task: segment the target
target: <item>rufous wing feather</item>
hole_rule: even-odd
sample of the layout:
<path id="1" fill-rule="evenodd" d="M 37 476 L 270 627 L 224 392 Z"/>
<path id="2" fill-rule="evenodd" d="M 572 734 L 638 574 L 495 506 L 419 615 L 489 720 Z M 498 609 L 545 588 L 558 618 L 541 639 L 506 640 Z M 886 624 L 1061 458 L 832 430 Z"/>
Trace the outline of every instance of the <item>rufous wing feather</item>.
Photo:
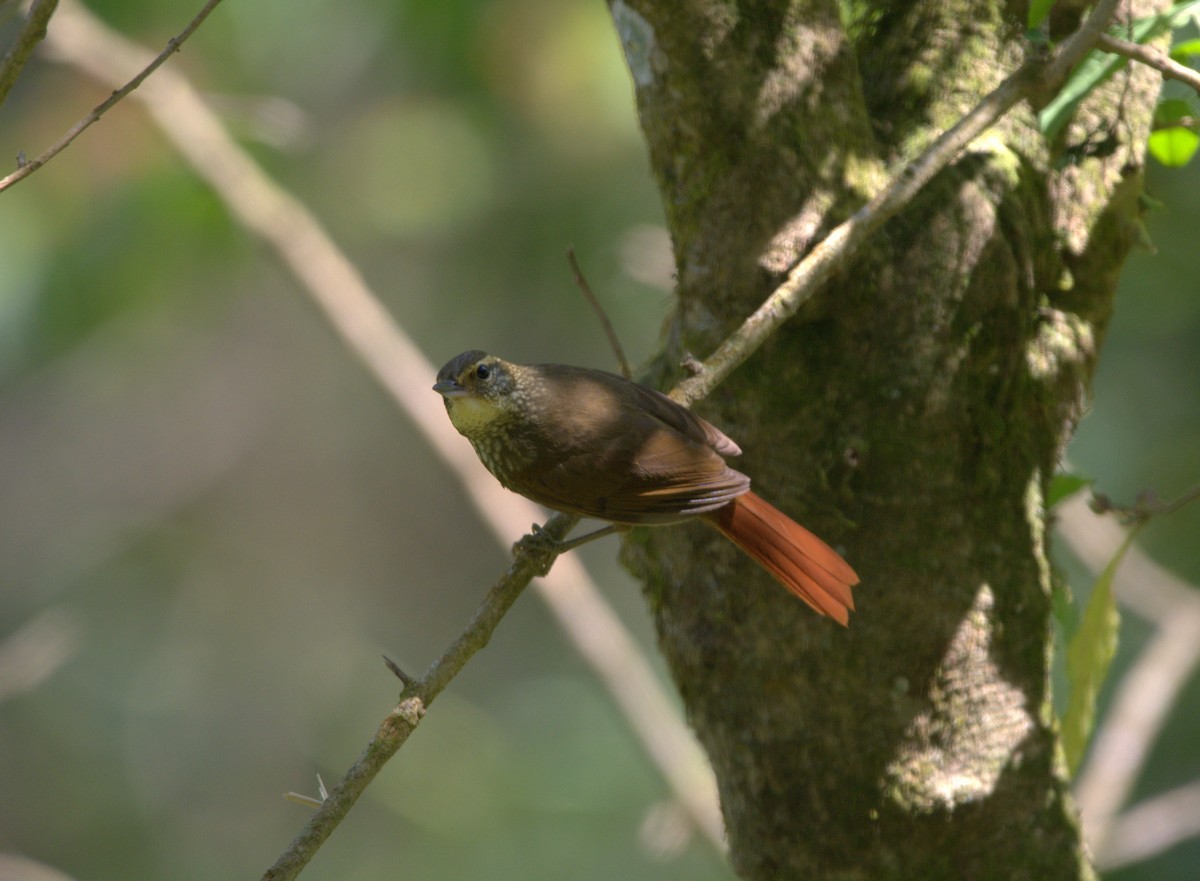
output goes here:
<path id="1" fill-rule="evenodd" d="M 851 587 L 859 582 L 858 576 L 839 554 L 818 537 L 754 493 L 746 492 L 721 508 L 703 516 L 728 538 L 766 569 L 782 584 L 817 611 L 834 619 L 844 626 L 848 626 L 849 613 L 855 609 Z"/>

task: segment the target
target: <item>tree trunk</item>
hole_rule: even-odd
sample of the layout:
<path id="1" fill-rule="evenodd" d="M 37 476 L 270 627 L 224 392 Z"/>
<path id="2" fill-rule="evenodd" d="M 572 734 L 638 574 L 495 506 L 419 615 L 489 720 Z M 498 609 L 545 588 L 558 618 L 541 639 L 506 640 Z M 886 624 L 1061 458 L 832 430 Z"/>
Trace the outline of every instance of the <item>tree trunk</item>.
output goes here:
<path id="1" fill-rule="evenodd" d="M 849 631 L 818 618 L 712 531 L 698 526 L 635 531 L 625 545 L 625 560 L 645 582 L 660 640 L 690 717 L 717 773 L 734 868 L 746 879 L 1058 879 L 1091 878 L 1054 729 L 1048 686 L 1052 578 L 1046 555 L 1045 488 L 1083 405 L 1122 262 L 1136 237 L 1143 148 L 1158 87 L 1158 76 L 1133 68 L 1090 97 L 1059 144 L 1046 145 L 1031 107 L 1022 104 L 925 189 L 919 199 L 700 408 L 746 450 L 739 464 L 760 493 L 840 549 L 863 578 Z M 638 109 L 676 252 L 678 305 L 654 378 L 665 383 L 689 351 L 703 357 L 751 311 L 819 238 L 877 191 L 889 168 L 914 155 L 1013 70 L 1025 56 L 1024 4 L 944 0 L 886 3 L 613 0 L 610 7 L 636 88 Z M 1079 23 L 1078 4 L 1060 4 L 1055 37 Z M 861 19 L 848 23 L 840 11 L 852 6 Z"/>

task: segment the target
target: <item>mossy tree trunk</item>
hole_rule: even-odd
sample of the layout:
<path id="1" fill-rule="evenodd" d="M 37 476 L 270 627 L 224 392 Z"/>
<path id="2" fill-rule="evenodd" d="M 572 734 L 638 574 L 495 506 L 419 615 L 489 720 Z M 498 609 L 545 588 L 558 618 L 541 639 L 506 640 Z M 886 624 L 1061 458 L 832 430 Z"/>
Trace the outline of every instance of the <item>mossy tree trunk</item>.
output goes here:
<path id="1" fill-rule="evenodd" d="M 841 549 L 863 578 L 849 631 L 819 618 L 703 526 L 633 532 L 624 558 L 646 583 L 660 638 L 692 723 L 715 765 L 735 868 L 746 879 L 1067 879 L 1092 877 L 1068 792 L 1049 705 L 1051 575 L 1046 556 L 1045 488 L 1082 407 L 1122 262 L 1137 236 L 1142 159 L 1158 76 L 1134 68 L 1091 96 L 1060 143 L 1045 144 L 1030 106 L 1022 104 L 939 177 L 870 246 L 700 408 L 746 450 L 739 464 L 763 495 Z M 673 375 L 687 352 L 703 357 L 751 311 L 820 237 L 876 192 L 889 169 L 916 153 L 1019 65 L 1026 51 L 1024 3 L 936 0 L 906 2 L 613 0 L 610 7 L 635 85 L 637 105 L 676 252 L 678 309 L 658 367 Z M 1062 35 L 1078 24 L 1081 4 L 1062 3 L 1053 30 Z"/>

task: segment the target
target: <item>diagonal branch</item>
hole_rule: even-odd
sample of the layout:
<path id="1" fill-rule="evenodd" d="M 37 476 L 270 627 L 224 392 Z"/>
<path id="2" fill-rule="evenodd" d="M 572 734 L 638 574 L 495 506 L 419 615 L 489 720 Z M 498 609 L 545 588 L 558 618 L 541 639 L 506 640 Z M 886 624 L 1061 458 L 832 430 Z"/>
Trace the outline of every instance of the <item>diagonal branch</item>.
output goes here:
<path id="1" fill-rule="evenodd" d="M 27 15 L 25 23 L 6 54 L 0 62 L 0 105 L 3 103 L 36 45 L 45 37 L 48 23 L 57 5 L 58 0 L 34 0 Z"/>
<path id="2" fill-rule="evenodd" d="M 1159 71 L 1164 77 L 1180 81 L 1200 93 L 1200 72 L 1175 61 L 1165 54 L 1149 46 L 1117 38 L 1107 34 L 1101 34 L 1097 42 L 1097 47 L 1107 52 L 1114 53 L 1139 62 Z"/>
<path id="3" fill-rule="evenodd" d="M 172 55 L 179 50 L 181 46 L 199 27 L 221 0 L 208 0 L 203 8 L 180 33 L 169 41 L 161 53 L 150 61 L 144 68 L 76 123 L 53 144 L 37 157 L 21 165 L 17 170 L 0 180 L 0 193 L 32 174 L 64 150 L 85 130 L 100 119 L 105 113 L 137 88 Z M 54 1 L 45 5 L 52 7 L 58 3 Z M 42 35 L 46 33 L 43 22 Z M 0 102 L 4 93 L 0 92 Z"/>
<path id="4" fill-rule="evenodd" d="M 316 811 L 299 834 L 263 876 L 263 881 L 284 881 L 295 878 L 342 820 L 384 765 L 408 739 L 432 702 L 474 654 L 486 645 L 493 631 L 536 573 L 536 562 L 524 555 L 517 557 L 511 567 L 491 589 L 464 631 L 421 679 L 406 686 L 397 705 L 382 722 L 364 751 Z M 563 539 L 579 518 L 558 515 L 547 524 L 546 531 L 556 539 Z"/>
<path id="5" fill-rule="evenodd" d="M 1093 46 L 1114 14 L 1119 0 L 1101 0 L 1078 30 L 1062 43 L 1056 53 L 1047 59 L 1039 56 L 1031 57 L 891 180 L 886 187 L 851 217 L 836 227 L 789 271 L 788 276 L 750 317 L 716 349 L 695 374 L 685 379 L 670 394 L 685 405 L 705 397 L 752 354 L 835 274 L 884 224 L 906 206 L 930 180 L 949 165 L 976 138 L 1004 116 L 1017 103 L 1029 97 L 1035 87 L 1057 86 Z"/>

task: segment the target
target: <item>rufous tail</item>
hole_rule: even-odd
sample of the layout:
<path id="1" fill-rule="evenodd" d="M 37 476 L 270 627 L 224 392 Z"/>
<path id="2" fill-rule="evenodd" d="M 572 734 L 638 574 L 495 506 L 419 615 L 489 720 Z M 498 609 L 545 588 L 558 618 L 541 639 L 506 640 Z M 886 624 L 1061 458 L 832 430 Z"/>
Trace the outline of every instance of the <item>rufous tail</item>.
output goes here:
<path id="1" fill-rule="evenodd" d="M 723 507 L 705 516 L 715 527 L 767 570 L 781 583 L 818 612 L 832 618 L 848 627 L 849 613 L 855 609 L 851 587 L 859 582 L 858 576 L 839 554 L 818 537 L 754 493 L 748 491 Z"/>

